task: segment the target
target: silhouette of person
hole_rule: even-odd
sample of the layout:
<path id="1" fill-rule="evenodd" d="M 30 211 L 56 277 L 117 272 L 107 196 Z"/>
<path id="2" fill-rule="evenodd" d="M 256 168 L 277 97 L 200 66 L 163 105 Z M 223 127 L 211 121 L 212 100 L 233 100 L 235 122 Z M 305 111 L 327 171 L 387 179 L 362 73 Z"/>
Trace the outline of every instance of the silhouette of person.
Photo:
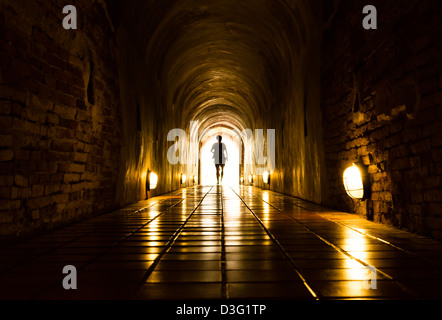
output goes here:
<path id="1" fill-rule="evenodd" d="M 222 141 L 222 137 L 221 136 L 217 136 L 218 143 L 213 144 L 211 151 L 213 154 L 212 159 L 213 157 L 216 169 L 217 184 L 218 183 L 219 185 L 220 178 L 221 176 L 221 182 L 223 178 L 223 174 L 225 163 L 228 159 L 227 149 L 226 148 L 225 144 L 220 141 Z"/>

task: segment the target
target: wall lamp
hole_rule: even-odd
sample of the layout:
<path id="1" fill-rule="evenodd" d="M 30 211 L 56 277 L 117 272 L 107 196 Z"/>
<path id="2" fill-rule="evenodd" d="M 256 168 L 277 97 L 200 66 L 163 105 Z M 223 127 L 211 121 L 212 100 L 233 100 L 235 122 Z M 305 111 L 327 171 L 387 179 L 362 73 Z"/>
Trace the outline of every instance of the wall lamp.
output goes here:
<path id="1" fill-rule="evenodd" d="M 264 183 L 269 185 L 270 183 L 270 173 L 267 171 L 266 170 L 263 174 L 263 181 Z"/>
<path id="2" fill-rule="evenodd" d="M 185 183 L 187 178 L 185 174 L 183 173 L 181 173 L 180 178 L 180 183 L 183 184 Z"/>
<path id="3" fill-rule="evenodd" d="M 251 173 L 248 177 L 249 183 L 252 184 L 253 182 L 253 176 Z"/>
<path id="4" fill-rule="evenodd" d="M 194 175 L 193 174 L 192 180 L 193 184 L 196 184 L 197 182 L 196 176 Z"/>
<path id="5" fill-rule="evenodd" d="M 344 171 L 343 176 L 343 181 L 346 192 L 350 197 L 354 199 L 365 200 L 369 198 L 371 194 L 371 192 L 368 177 L 368 171 L 367 166 L 359 162 L 354 163 Z"/>
<path id="6" fill-rule="evenodd" d="M 244 178 L 242 175 L 240 178 L 240 184 L 244 184 Z"/>
<path id="7" fill-rule="evenodd" d="M 149 191 L 155 189 L 157 186 L 158 181 L 158 177 L 157 174 L 149 170 L 148 170 L 147 174 L 146 185 L 146 189 Z"/>

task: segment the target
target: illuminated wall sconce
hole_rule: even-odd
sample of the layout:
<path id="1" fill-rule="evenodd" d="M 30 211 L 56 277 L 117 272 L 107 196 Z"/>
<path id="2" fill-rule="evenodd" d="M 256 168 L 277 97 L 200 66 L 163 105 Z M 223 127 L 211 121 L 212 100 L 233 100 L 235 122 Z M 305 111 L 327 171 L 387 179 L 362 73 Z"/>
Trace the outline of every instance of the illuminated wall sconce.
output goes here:
<path id="1" fill-rule="evenodd" d="M 155 189 L 157 186 L 158 181 L 158 177 L 157 174 L 149 170 L 147 174 L 146 185 L 146 189 L 149 191 Z"/>
<path id="2" fill-rule="evenodd" d="M 361 163 L 353 163 L 350 167 L 345 170 L 343 174 L 343 181 L 346 192 L 351 198 L 356 199 L 365 200 L 370 197 L 370 188 L 368 180 L 368 176 L 367 167 Z"/>
<path id="3" fill-rule="evenodd" d="M 244 184 L 244 178 L 242 175 L 240 179 L 240 184 Z"/>
<path id="4" fill-rule="evenodd" d="M 270 184 L 270 173 L 267 171 L 266 170 L 263 174 L 263 182 L 266 184 Z"/>
<path id="5" fill-rule="evenodd" d="M 185 183 L 187 178 L 185 174 L 181 173 L 180 178 L 180 183 L 183 184 Z"/>
<path id="6" fill-rule="evenodd" d="M 197 183 L 197 180 L 194 174 L 192 178 L 192 183 L 195 184 Z"/>
<path id="7" fill-rule="evenodd" d="M 252 184 L 253 182 L 253 175 L 250 174 L 248 177 L 249 183 Z"/>

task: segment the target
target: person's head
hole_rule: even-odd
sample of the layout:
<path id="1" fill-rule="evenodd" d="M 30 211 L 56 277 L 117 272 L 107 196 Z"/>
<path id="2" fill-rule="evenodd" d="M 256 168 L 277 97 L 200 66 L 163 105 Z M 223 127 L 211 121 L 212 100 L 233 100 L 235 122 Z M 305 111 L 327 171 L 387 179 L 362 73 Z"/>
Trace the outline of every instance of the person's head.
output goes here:
<path id="1" fill-rule="evenodd" d="M 221 142 L 222 140 L 222 136 L 218 135 L 217 138 L 218 142 Z"/>

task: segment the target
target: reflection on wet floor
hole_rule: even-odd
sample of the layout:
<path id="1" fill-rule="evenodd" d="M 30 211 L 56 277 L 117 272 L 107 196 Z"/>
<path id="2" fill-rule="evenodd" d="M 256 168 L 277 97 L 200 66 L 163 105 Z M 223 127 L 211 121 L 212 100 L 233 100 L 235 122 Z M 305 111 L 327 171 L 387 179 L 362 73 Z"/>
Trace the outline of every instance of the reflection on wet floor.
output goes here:
<path id="1" fill-rule="evenodd" d="M 442 298 L 439 288 L 442 284 L 442 243 L 368 221 L 357 216 L 329 210 L 295 198 L 252 187 L 199 186 L 180 190 L 167 195 L 140 202 L 116 211 L 69 226 L 25 242 L 0 248 L 3 263 L 0 267 L 0 295 L 2 299 L 225 299 L 229 298 L 352 299 L 391 299 Z M 78 290 L 64 290 L 61 285 L 64 275 L 61 271 L 66 264 L 76 266 L 78 275 Z"/>

